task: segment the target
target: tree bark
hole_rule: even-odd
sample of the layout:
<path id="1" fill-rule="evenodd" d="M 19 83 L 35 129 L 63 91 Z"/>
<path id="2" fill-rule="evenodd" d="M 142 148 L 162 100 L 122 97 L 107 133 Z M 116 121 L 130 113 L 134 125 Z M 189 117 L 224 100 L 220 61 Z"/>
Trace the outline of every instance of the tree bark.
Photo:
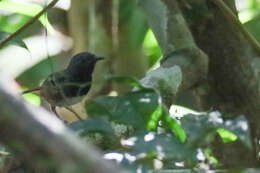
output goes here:
<path id="1" fill-rule="evenodd" d="M 86 173 L 84 172 L 103 173 L 114 173 L 121 172 L 119 168 L 108 162 L 102 159 L 102 155 L 91 145 L 84 143 L 65 127 L 63 123 L 55 117 L 41 108 L 37 108 L 27 104 L 23 101 L 18 94 L 16 84 L 9 78 L 0 73 L 0 130 L 1 142 L 7 146 L 17 154 L 20 158 L 24 159 L 29 167 L 37 170 L 37 173 L 46 172 L 64 172 L 64 169 L 69 172 Z"/>
<path id="2" fill-rule="evenodd" d="M 197 44 L 209 57 L 209 75 L 208 82 L 210 86 L 210 91 L 208 96 L 205 101 L 205 108 L 213 107 L 223 113 L 223 115 L 236 116 L 242 114 L 246 115 L 251 125 L 252 141 L 259 140 L 260 135 L 259 131 L 260 117 L 260 101 L 259 78 L 258 74 L 254 72 L 252 64 L 255 57 L 257 57 L 257 52 L 250 46 L 248 41 L 240 31 L 239 28 L 226 17 L 222 10 L 217 7 L 213 1 L 204 1 L 196 2 L 191 1 L 189 5 L 193 8 L 189 9 L 184 5 L 182 5 L 182 11 L 184 12 L 186 19 L 190 21 L 190 28 Z M 256 152 L 258 152 L 258 144 L 255 145 L 255 151 L 249 152 L 242 157 L 244 157 L 243 161 L 234 153 L 240 150 L 235 149 L 230 153 L 231 159 L 223 152 L 222 152 L 224 164 L 229 167 L 236 166 L 250 166 L 257 165 Z M 229 0 L 224 2 L 236 13 L 235 4 L 234 0 Z M 190 14 L 196 14 L 200 16 L 199 20 L 195 17 L 191 17 Z"/>
<path id="3" fill-rule="evenodd" d="M 201 86 L 206 85 L 206 92 L 201 100 L 204 110 L 208 111 L 213 108 L 221 111 L 225 117 L 225 115 L 237 116 L 242 114 L 246 115 L 251 125 L 252 138 L 252 142 L 258 141 L 260 134 L 259 126 L 260 122 L 260 101 L 259 78 L 258 74 L 253 72 L 252 61 L 256 54 L 250 46 L 246 38 L 242 35 L 237 27 L 228 20 L 220 9 L 211 0 L 199 0 L 184 1 L 170 0 L 139 0 L 140 5 L 146 14 L 150 25 L 164 53 L 164 58 L 162 61 L 162 67 L 166 67 L 178 65 L 182 68 L 183 78 L 181 89 L 179 92 L 186 91 L 197 85 Z M 217 152 L 220 156 L 220 160 L 224 167 L 244 167 L 257 165 L 255 150 L 258 154 L 258 143 L 252 151 L 245 152 L 243 161 L 242 162 L 240 152 L 241 146 L 230 147 L 229 157 L 221 147 L 216 146 Z M 227 0 L 229 7 L 235 11 L 235 5 L 233 0 Z M 209 60 L 209 68 L 207 65 L 207 57 L 203 52 L 207 53 Z"/>
<path id="4" fill-rule="evenodd" d="M 183 79 L 179 91 L 180 92 L 184 91 L 196 85 L 200 82 L 206 79 L 208 70 L 208 58 L 206 54 L 196 45 L 192 35 L 182 14 L 178 4 L 175 0 L 139 0 L 139 5 L 143 10 L 147 17 L 149 25 L 152 29 L 161 48 L 163 53 L 163 58 L 161 62 L 161 68 L 167 68 L 172 66 L 177 65 L 181 67 Z M 169 107 L 174 101 L 174 95 L 163 97 L 164 103 Z"/>

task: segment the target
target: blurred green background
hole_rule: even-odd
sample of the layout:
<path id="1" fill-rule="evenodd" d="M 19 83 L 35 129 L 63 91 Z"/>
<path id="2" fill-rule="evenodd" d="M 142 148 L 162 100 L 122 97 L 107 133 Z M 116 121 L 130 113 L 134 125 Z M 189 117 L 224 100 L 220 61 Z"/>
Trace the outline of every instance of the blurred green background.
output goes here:
<path id="1" fill-rule="evenodd" d="M 143 77 L 147 71 L 157 67 L 162 54 L 155 38 L 152 32 L 149 28 L 144 15 L 137 5 L 135 1 L 123 0 L 112 0 L 80 1 L 60 0 L 55 8 L 51 9 L 35 23 L 22 32 L 16 40 L 0 50 L 0 69 L 14 76 L 22 87 L 27 88 L 33 88 L 39 86 L 42 81 L 51 73 L 65 68 L 69 61 L 72 55 L 81 51 L 89 51 L 102 56 L 106 57 L 106 62 L 99 64 L 94 75 L 96 79 L 94 95 L 100 93 L 107 94 L 114 90 L 119 93 L 128 91 L 130 88 L 125 86 L 114 84 L 104 84 L 101 77 L 109 73 L 131 76 L 138 78 Z M 13 33 L 29 19 L 42 9 L 49 1 L 45 0 L 21 0 L 17 1 L 13 0 L 2 0 L 0 3 L 0 31 L 4 34 L 0 34 L 0 39 L 4 39 L 6 33 Z M 236 0 L 236 4 L 239 11 L 239 17 L 241 21 L 252 34 L 260 41 L 260 0 Z M 259 65 L 259 61 L 254 64 Z M 38 105 L 40 101 L 35 101 Z M 31 96 L 35 99 L 37 97 Z"/>

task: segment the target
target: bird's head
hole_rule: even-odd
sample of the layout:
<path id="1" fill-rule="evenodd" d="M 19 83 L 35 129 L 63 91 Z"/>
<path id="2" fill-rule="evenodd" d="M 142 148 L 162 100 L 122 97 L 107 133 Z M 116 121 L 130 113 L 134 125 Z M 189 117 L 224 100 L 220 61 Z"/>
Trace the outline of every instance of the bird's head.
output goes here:
<path id="1" fill-rule="evenodd" d="M 66 70 L 69 74 L 74 76 L 87 75 L 91 76 L 92 73 L 94 69 L 96 62 L 105 58 L 98 56 L 97 56 L 93 54 L 87 52 L 83 52 L 83 53 L 76 54 L 76 55 L 72 57 L 71 61 Z"/>
<path id="2" fill-rule="evenodd" d="M 74 56 L 73 56 L 69 65 L 67 68 L 67 69 L 80 68 L 80 67 L 88 69 L 86 68 L 93 68 L 91 67 L 95 66 L 96 62 L 105 58 L 98 56 L 97 56 L 93 54 L 87 52 L 83 52 L 78 54 L 77 54 Z"/>

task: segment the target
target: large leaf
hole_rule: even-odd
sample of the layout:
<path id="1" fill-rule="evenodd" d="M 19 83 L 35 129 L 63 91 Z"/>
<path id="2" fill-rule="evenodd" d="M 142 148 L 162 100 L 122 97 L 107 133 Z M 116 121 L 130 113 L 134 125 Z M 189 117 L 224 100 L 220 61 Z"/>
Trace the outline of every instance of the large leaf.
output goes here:
<path id="1" fill-rule="evenodd" d="M 209 143 L 213 141 L 215 137 L 217 128 L 221 127 L 223 120 L 220 113 L 218 112 L 212 112 L 208 114 L 195 115 L 191 114 L 189 114 L 184 116 L 181 120 L 182 127 L 183 127 L 187 135 L 187 143 L 195 147 L 202 147 Z"/>
<path id="2" fill-rule="evenodd" d="M 176 162 L 185 161 L 189 166 L 195 164 L 197 159 L 196 157 L 197 151 L 194 149 L 189 148 L 188 146 L 180 142 L 180 140 L 174 136 L 173 135 L 164 133 L 165 134 L 156 134 L 152 132 L 148 132 L 150 133 L 141 134 L 135 137 L 135 141 L 133 146 L 132 147 L 132 154 L 137 156 L 138 157 L 151 157 L 158 158 L 161 160 L 170 160 L 174 162 L 175 161 Z"/>
<path id="3" fill-rule="evenodd" d="M 129 76 L 110 75 L 106 75 L 105 78 L 105 80 L 109 81 L 113 81 L 118 83 L 130 85 L 130 86 L 135 87 L 142 89 L 146 89 L 145 88 L 140 82 L 141 81 L 139 81 L 133 77 Z"/>
<path id="4" fill-rule="evenodd" d="M 182 76 L 181 69 L 177 66 L 172 66 L 174 67 L 165 68 L 161 67 L 155 70 L 148 72 L 146 76 L 140 81 L 145 87 L 153 88 L 159 91 L 160 91 L 161 95 L 168 95 L 166 94 L 172 95 L 176 94 L 180 85 L 182 80 Z"/>
<path id="5" fill-rule="evenodd" d="M 14 38 L 8 42 L 7 43 L 5 46 L 10 45 L 16 45 L 26 49 L 27 51 L 28 49 L 28 48 L 24 42 L 20 39 L 17 37 L 15 38 Z M 10 34 L 10 33 L 5 32 L 1 31 L 0 32 L 0 42 L 7 38 Z"/>
<path id="6" fill-rule="evenodd" d="M 117 148 L 120 146 L 119 139 L 116 135 L 114 130 L 110 124 L 106 121 L 102 119 L 86 119 L 88 120 L 79 121 L 69 124 L 69 127 L 81 137 L 89 142 L 93 143 L 104 149 L 112 149 Z"/>
<path id="7" fill-rule="evenodd" d="M 131 172 L 149 173 L 151 173 L 151 169 L 149 170 L 147 166 L 143 164 L 137 163 L 136 160 L 136 156 L 132 155 L 128 154 L 130 153 L 116 152 L 109 152 L 104 154 L 104 158 L 111 161 L 116 161 L 117 165 L 118 164 L 126 170 L 130 171 Z"/>
<path id="8" fill-rule="evenodd" d="M 251 138 L 249 125 L 247 120 L 246 119 L 242 114 L 241 116 L 239 116 L 233 120 L 225 120 L 223 128 L 224 128 L 230 131 L 236 135 L 238 139 L 239 140 L 249 148 L 252 148 Z"/>
<path id="9" fill-rule="evenodd" d="M 168 128 L 171 129 L 171 130 L 179 139 L 183 144 L 186 141 L 187 137 L 186 133 L 177 120 L 172 117 L 169 115 L 165 115 L 164 118 L 165 123 Z"/>
<path id="10" fill-rule="evenodd" d="M 114 131 L 109 123 L 106 122 L 101 120 L 102 119 L 87 119 L 89 120 L 78 121 L 70 124 L 69 127 L 74 131 L 81 136 L 84 136 L 88 134 L 89 133 L 98 132 L 104 134 L 110 135 L 114 135 Z"/>
<path id="11" fill-rule="evenodd" d="M 250 131 L 248 123 L 244 116 L 240 116 L 233 120 L 228 120 L 224 121 L 220 113 L 218 112 L 209 112 L 211 113 L 197 115 L 191 114 L 185 115 L 181 120 L 181 124 L 185 131 L 187 135 L 187 140 L 188 144 L 197 147 L 204 147 L 215 139 L 216 134 L 218 133 L 225 143 L 229 142 L 233 142 L 237 140 L 241 141 L 243 144 L 249 148 L 251 148 Z"/>
<path id="12" fill-rule="evenodd" d="M 0 30 L 11 33 L 15 32 L 16 30 L 23 26 L 30 17 L 24 15 L 18 14 L 10 14 L 12 15 L 4 16 L 0 16 Z"/>
<path id="13" fill-rule="evenodd" d="M 110 121 L 114 121 L 115 122 L 133 126 L 133 127 L 138 129 L 146 127 L 146 126 L 155 110 L 157 109 L 159 105 L 158 101 L 159 97 L 155 91 L 151 89 L 144 89 L 137 91 L 128 93 L 124 95 L 116 97 L 106 96 L 100 96 L 93 100 L 88 100 L 86 103 L 86 109 L 90 117 L 101 116 L 108 116 Z"/>

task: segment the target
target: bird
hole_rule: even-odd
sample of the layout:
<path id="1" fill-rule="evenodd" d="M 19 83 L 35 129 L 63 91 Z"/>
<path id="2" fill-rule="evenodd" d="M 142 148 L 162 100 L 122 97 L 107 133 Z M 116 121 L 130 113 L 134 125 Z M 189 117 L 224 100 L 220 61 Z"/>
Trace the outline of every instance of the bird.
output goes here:
<path id="1" fill-rule="evenodd" d="M 56 111 L 56 107 L 65 107 L 76 115 L 78 119 L 82 119 L 68 106 L 70 106 L 79 102 L 83 99 L 83 98 L 88 92 L 91 86 L 92 78 L 93 71 L 96 64 L 99 60 L 103 60 L 105 57 L 97 56 L 88 52 L 83 52 L 77 54 L 73 56 L 67 68 L 61 71 L 55 72 L 49 75 L 38 89 L 40 90 L 40 94 L 51 106 L 51 110 L 58 116 Z M 22 92 L 27 94 L 28 92 Z"/>

